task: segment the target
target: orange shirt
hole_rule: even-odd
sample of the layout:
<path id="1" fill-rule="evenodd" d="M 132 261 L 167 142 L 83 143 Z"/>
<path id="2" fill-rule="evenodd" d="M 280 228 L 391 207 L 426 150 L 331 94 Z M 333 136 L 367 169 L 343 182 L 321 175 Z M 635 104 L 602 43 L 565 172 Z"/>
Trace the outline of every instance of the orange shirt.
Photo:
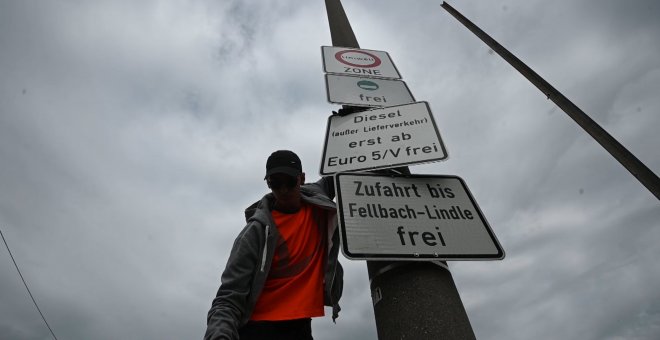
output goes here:
<path id="1" fill-rule="evenodd" d="M 262 292 L 255 306 L 251 320 L 288 320 L 320 316 L 324 315 L 323 294 L 324 266 L 326 255 L 327 243 L 325 239 L 325 232 L 321 231 L 314 219 L 313 207 L 303 203 L 301 209 L 293 214 L 287 214 L 272 210 L 272 215 L 281 237 L 278 243 L 270 270 Z"/>

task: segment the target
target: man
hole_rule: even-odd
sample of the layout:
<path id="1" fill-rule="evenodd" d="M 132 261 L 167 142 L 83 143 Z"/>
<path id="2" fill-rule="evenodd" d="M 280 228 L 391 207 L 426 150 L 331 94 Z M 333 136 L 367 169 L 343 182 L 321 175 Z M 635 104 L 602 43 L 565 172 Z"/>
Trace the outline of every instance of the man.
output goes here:
<path id="1" fill-rule="evenodd" d="M 336 207 L 334 203 L 334 185 L 331 178 L 323 178 L 315 183 L 305 184 L 305 177 L 299 157 L 291 151 L 281 150 L 271 154 L 267 161 L 265 179 L 271 192 L 245 210 L 247 224 L 236 239 L 221 279 L 221 285 L 208 313 L 205 340 L 230 339 L 250 340 L 255 339 L 277 339 L 306 340 L 311 339 L 311 317 L 324 316 L 324 305 L 333 306 L 333 322 L 337 317 L 340 309 L 338 303 L 343 288 L 343 270 L 337 259 L 339 248 L 339 238 L 336 222 Z"/>

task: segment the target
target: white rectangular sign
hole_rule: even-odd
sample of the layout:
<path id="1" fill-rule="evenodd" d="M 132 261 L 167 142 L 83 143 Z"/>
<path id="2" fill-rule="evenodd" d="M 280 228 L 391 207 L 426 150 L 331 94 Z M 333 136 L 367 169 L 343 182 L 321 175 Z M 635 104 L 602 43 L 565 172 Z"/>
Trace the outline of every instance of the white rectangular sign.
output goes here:
<path id="1" fill-rule="evenodd" d="M 326 175 L 347 171 L 360 171 L 394 167 L 412 164 L 424 163 L 442 160 L 447 158 L 447 153 L 427 102 L 417 102 L 417 103 L 374 109 L 342 116 L 333 115 L 328 118 L 328 123 L 320 173 Z"/>
<path id="2" fill-rule="evenodd" d="M 390 106 L 415 102 L 413 97 L 405 82 L 398 80 L 368 78 L 353 76 L 349 76 L 330 74 L 325 74 L 328 101 L 332 103 L 374 107 Z"/>
<path id="3" fill-rule="evenodd" d="M 505 254 L 501 246 L 463 180 L 457 176 L 435 175 L 378 175 L 362 173 L 340 173 L 334 176 L 340 215 L 340 233 L 342 240 L 342 251 L 347 258 L 354 259 L 385 260 L 474 260 L 503 259 Z"/>
<path id="4" fill-rule="evenodd" d="M 367 77 L 400 79 L 401 77 L 399 73 L 387 52 L 383 51 L 327 46 L 322 46 L 322 53 L 324 69 L 325 73 L 332 73 L 350 75 L 358 75 Z"/>

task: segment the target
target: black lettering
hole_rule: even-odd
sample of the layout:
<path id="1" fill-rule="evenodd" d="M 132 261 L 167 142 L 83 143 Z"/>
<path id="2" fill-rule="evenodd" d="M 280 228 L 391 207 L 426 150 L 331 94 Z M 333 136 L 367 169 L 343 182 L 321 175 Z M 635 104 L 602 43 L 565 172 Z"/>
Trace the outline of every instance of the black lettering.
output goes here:
<path id="1" fill-rule="evenodd" d="M 355 209 L 356 204 L 354 203 L 349 203 L 349 213 L 352 218 L 354 215 L 353 216 L 354 212 L 358 209 Z"/>
<path id="2" fill-rule="evenodd" d="M 356 196 L 363 196 L 365 195 L 359 192 L 361 187 L 362 187 L 362 182 L 360 181 L 355 181 L 353 182 L 358 185 L 357 186 L 355 193 Z"/>
<path id="3" fill-rule="evenodd" d="M 404 237 L 405 231 L 403 230 L 404 228 L 403 226 L 399 226 L 397 229 L 397 233 L 399 236 L 401 243 L 401 245 L 405 245 L 405 241 Z"/>
<path id="4" fill-rule="evenodd" d="M 388 211 L 387 209 L 383 207 L 379 204 L 378 206 L 379 210 L 381 216 L 387 217 L 388 213 Z M 396 216 L 391 216 L 392 218 L 396 218 Z"/>
<path id="5" fill-rule="evenodd" d="M 392 189 L 394 190 L 395 196 L 396 197 L 404 197 L 404 192 L 403 188 L 397 186 L 396 183 L 392 183 Z"/>
<path id="6" fill-rule="evenodd" d="M 410 231 L 408 232 L 409 236 L 410 240 L 411 240 L 411 244 L 414 246 L 416 245 L 415 241 L 414 236 L 419 234 L 419 232 L 415 231 Z"/>
<path id="7" fill-rule="evenodd" d="M 420 197 L 421 199 L 421 195 L 419 194 L 417 186 L 414 184 L 412 184 L 412 187 L 414 192 L 416 196 L 416 197 Z"/>
<path id="8" fill-rule="evenodd" d="M 434 246 L 437 245 L 437 242 L 435 242 L 435 236 L 430 232 L 423 232 L 422 235 L 422 239 L 424 243 L 430 246 Z"/>
<path id="9" fill-rule="evenodd" d="M 439 239 L 442 245 L 442 246 L 446 246 L 445 240 L 444 239 L 440 231 L 439 232 L 439 227 L 435 227 L 436 230 L 438 230 L 437 234 L 438 234 Z"/>

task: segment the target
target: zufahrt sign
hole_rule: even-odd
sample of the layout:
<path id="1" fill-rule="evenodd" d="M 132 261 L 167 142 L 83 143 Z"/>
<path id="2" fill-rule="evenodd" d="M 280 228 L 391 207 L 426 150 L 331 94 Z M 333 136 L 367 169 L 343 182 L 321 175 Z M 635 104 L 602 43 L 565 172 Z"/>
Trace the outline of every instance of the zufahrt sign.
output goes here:
<path id="1" fill-rule="evenodd" d="M 363 173 L 341 173 L 334 175 L 338 201 L 340 234 L 342 239 L 342 250 L 345 256 L 351 259 L 386 260 L 491 260 L 504 258 L 504 252 L 501 246 L 463 180 L 457 176 L 435 175 L 378 175 Z"/>

